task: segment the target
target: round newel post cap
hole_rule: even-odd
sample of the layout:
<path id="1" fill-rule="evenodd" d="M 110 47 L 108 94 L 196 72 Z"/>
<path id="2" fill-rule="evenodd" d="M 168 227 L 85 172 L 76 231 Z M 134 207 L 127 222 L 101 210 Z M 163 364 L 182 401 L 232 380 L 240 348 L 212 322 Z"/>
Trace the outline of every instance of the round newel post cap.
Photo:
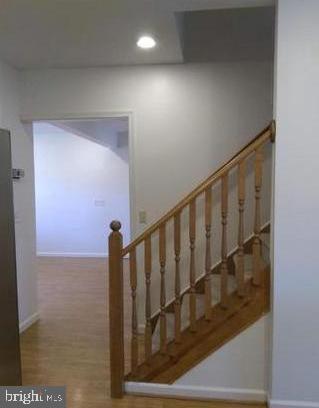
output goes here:
<path id="1" fill-rule="evenodd" d="M 121 222 L 117 220 L 113 220 L 110 224 L 110 227 L 112 231 L 116 232 L 120 230 L 121 228 Z"/>

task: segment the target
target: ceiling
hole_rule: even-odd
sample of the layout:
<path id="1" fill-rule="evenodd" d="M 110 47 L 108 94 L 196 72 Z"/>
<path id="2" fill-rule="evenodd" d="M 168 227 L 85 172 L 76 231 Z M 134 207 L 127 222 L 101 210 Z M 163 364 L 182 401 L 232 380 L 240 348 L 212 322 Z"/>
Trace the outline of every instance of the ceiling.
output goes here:
<path id="1" fill-rule="evenodd" d="M 70 67 L 87 67 L 135 64 L 178 63 L 184 61 L 183 43 L 184 35 L 184 11 L 209 10 L 225 8 L 251 7 L 273 5 L 274 0 L 40 0 L 0 0 L 0 58 L 17 68 Z M 155 48 L 146 52 L 137 48 L 135 44 L 138 37 L 143 34 L 152 34 L 158 43 Z"/>
<path id="2" fill-rule="evenodd" d="M 271 7 L 259 7 L 257 8 L 244 8 L 212 10 L 185 12 L 183 17 L 184 21 L 184 46 L 183 53 L 185 61 L 200 62 L 215 61 L 219 62 L 226 61 L 237 61 L 252 60 L 257 61 L 272 60 L 274 55 L 274 40 L 275 10 Z"/>
<path id="3" fill-rule="evenodd" d="M 111 118 L 95 119 L 54 121 L 46 122 L 34 122 L 34 130 L 37 135 L 46 134 L 51 134 L 49 135 L 69 133 L 86 139 L 112 149 L 117 149 L 128 145 L 128 117 L 109 117 Z"/>

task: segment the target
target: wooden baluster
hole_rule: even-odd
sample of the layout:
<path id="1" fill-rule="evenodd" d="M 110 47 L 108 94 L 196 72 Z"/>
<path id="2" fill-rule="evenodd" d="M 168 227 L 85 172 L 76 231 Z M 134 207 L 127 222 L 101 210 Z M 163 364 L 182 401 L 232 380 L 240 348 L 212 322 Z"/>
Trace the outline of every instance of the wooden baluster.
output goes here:
<path id="1" fill-rule="evenodd" d="M 245 184 L 246 168 L 246 164 L 245 159 L 239 163 L 238 168 L 238 204 L 239 212 L 238 235 L 238 241 L 237 264 L 236 275 L 237 281 L 237 285 L 238 295 L 242 297 L 245 295 L 244 284 L 245 271 L 244 270 L 244 215 L 245 193 Z"/>
<path id="2" fill-rule="evenodd" d="M 222 227 L 222 232 L 221 255 L 221 303 L 222 307 L 227 308 L 228 306 L 228 277 L 227 246 L 227 225 L 228 203 L 228 172 L 222 178 L 221 182 L 222 184 L 221 188 L 222 190 L 221 194 L 222 196 L 221 205 Z"/>
<path id="3" fill-rule="evenodd" d="M 120 233 L 121 223 L 118 221 L 113 221 L 110 225 L 112 232 L 109 236 L 109 308 L 110 342 L 110 363 L 111 385 L 111 398 L 121 398 L 123 395 L 124 373 L 124 333 L 123 304 L 123 262 L 122 253 L 123 245 L 122 234 Z"/>
<path id="4" fill-rule="evenodd" d="M 205 320 L 211 320 L 212 309 L 211 288 L 211 229 L 212 207 L 212 190 L 210 186 L 205 192 L 205 222 L 206 242 L 205 265 Z"/>
<path id="5" fill-rule="evenodd" d="M 189 208 L 189 229 L 190 251 L 190 298 L 189 302 L 190 312 L 190 332 L 196 332 L 196 282 L 195 259 L 195 249 L 196 227 L 196 202 L 194 198 L 190 203 Z"/>
<path id="6" fill-rule="evenodd" d="M 273 143 L 275 142 L 276 134 L 276 121 L 274 120 L 272 120 L 270 125 L 271 133 L 270 141 Z"/>
<path id="7" fill-rule="evenodd" d="M 181 340 L 181 299 L 180 268 L 180 262 L 181 240 L 181 234 L 180 230 L 181 226 L 181 215 L 179 211 L 174 217 L 174 241 L 175 263 L 175 300 L 174 304 L 175 318 L 175 342 L 180 344 Z"/>
<path id="8" fill-rule="evenodd" d="M 262 174 L 262 162 L 263 158 L 262 147 L 255 150 L 255 213 L 254 230 L 253 253 L 253 283 L 256 285 L 260 285 L 261 281 L 261 244 L 260 239 L 261 219 L 261 215 L 260 200 L 261 196 Z"/>
<path id="9" fill-rule="evenodd" d="M 144 258 L 145 270 L 145 283 L 146 287 L 145 308 L 145 315 L 146 319 L 145 330 L 144 342 L 145 348 L 145 361 L 148 361 L 152 354 L 152 338 L 151 315 L 151 295 L 150 291 L 151 279 L 152 259 L 151 242 L 151 235 L 145 239 L 144 244 L 144 248 L 145 254 Z"/>
<path id="10" fill-rule="evenodd" d="M 131 343 L 131 370 L 133 375 L 137 374 L 138 360 L 138 331 L 137 308 L 136 297 L 137 283 L 137 279 L 136 256 L 136 250 L 135 248 L 131 250 L 129 257 L 130 265 L 130 283 L 131 287 L 132 307 L 131 328 L 132 332 Z"/>
<path id="11" fill-rule="evenodd" d="M 166 256 L 166 238 L 165 223 L 159 228 L 159 249 L 160 271 L 161 278 L 160 295 L 160 353 L 165 354 L 167 350 L 167 339 L 166 314 L 165 310 L 166 302 L 165 274 Z"/>

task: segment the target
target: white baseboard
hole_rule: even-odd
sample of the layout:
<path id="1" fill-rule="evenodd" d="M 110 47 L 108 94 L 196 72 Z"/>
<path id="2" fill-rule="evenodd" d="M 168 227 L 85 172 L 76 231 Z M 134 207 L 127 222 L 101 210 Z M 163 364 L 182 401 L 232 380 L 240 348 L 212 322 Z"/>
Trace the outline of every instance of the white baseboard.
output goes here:
<path id="1" fill-rule="evenodd" d="M 24 332 L 26 330 L 32 325 L 40 319 L 40 314 L 37 312 L 32 315 L 19 324 L 19 329 L 20 333 Z"/>
<path id="2" fill-rule="evenodd" d="M 91 253 L 63 252 L 37 252 L 37 256 L 40 257 L 57 257 L 76 258 L 107 258 L 108 254 L 106 253 Z"/>
<path id="3" fill-rule="evenodd" d="M 125 392 L 129 394 L 151 396 L 158 396 L 170 398 L 181 398 L 205 400 L 223 400 L 247 402 L 265 402 L 267 399 L 267 394 L 265 390 L 245 389 L 223 388 L 216 387 L 194 386 L 157 384 L 151 383 L 129 382 L 125 382 Z"/>
<path id="4" fill-rule="evenodd" d="M 296 401 L 290 400 L 277 400 L 269 399 L 268 402 L 268 407 L 271 408 L 319 408 L 319 402 Z"/>

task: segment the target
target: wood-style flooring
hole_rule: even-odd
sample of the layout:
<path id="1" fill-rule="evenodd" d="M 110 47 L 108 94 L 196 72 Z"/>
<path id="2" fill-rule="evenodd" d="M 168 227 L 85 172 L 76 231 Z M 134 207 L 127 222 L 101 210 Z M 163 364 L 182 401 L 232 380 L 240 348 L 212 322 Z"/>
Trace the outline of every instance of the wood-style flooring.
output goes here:
<path id="1" fill-rule="evenodd" d="M 107 262 L 103 259 L 39 258 L 37 262 L 38 278 L 38 289 L 40 320 L 21 335 L 21 343 L 23 379 L 23 385 L 67 385 L 67 408 L 129 408 L 235 408 L 248 407 L 244 404 L 215 402 L 206 402 L 126 396 L 121 400 L 111 400 L 109 396 L 109 361 L 108 357 L 109 345 L 107 313 Z M 252 404 L 250 408 L 263 408 L 265 404 Z M 129 325 L 129 317 L 125 318 L 125 324 Z M 124 293 L 129 294 L 128 286 Z"/>

